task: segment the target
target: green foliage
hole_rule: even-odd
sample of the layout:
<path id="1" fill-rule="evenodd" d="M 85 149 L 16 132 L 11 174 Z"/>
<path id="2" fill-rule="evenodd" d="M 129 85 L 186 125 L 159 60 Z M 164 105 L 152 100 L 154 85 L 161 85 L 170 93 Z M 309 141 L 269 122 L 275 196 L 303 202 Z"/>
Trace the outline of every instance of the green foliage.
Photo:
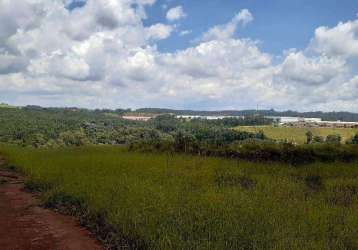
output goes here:
<path id="1" fill-rule="evenodd" d="M 324 138 L 322 136 L 316 135 L 315 135 L 312 140 L 312 143 L 323 143 L 324 142 Z"/>
<path id="2" fill-rule="evenodd" d="M 46 204 L 51 207 L 61 208 L 72 214 L 80 215 L 81 222 L 98 234 L 102 240 L 121 249 L 284 249 L 358 249 L 358 169 L 356 164 L 327 164 L 317 163 L 296 168 L 284 164 L 272 163 L 257 163 L 209 157 L 198 157 L 182 154 L 171 155 L 128 152 L 125 148 L 110 146 L 90 146 L 70 148 L 46 149 L 37 149 L 0 145 L 0 152 L 5 155 L 11 165 L 16 165 L 26 175 L 29 183 L 41 190 Z M 285 145 L 289 151 L 293 146 Z"/>
<path id="3" fill-rule="evenodd" d="M 350 144 L 358 144 L 358 132 L 350 139 L 352 140 L 348 140 L 347 143 Z"/>
<path id="4" fill-rule="evenodd" d="M 210 115 L 221 116 L 225 115 L 228 116 L 253 116 L 258 115 L 263 116 L 294 117 L 316 118 L 320 118 L 326 121 L 338 121 L 336 120 L 354 122 L 358 121 L 358 114 L 349 112 L 323 112 L 319 111 L 315 112 L 300 112 L 288 110 L 289 111 L 276 111 L 272 109 L 268 110 L 241 110 L 207 111 L 181 110 L 168 109 L 152 108 L 145 108 L 136 110 L 136 112 L 141 113 L 157 113 L 155 114 L 169 113 L 179 115 L 201 115 L 206 116 Z"/>
<path id="5" fill-rule="evenodd" d="M 13 143 L 24 146 L 41 147 L 46 146 L 79 145 L 89 142 L 93 144 L 112 144 L 117 142 L 118 134 L 127 129 L 128 127 L 133 128 L 143 127 L 143 123 L 139 122 L 127 121 L 119 118 L 118 114 L 122 114 L 120 110 L 113 111 L 103 110 L 98 110 L 92 111 L 74 108 L 44 108 L 33 106 L 29 106 L 21 109 L 4 108 L 0 109 L 0 142 L 6 142 Z M 83 139 L 84 135 L 87 139 Z M 114 115 L 108 115 L 110 113 Z"/>
<path id="6" fill-rule="evenodd" d="M 80 146 L 89 144 L 102 145 L 128 145 L 131 151 L 162 152 L 178 152 L 209 156 L 216 156 L 242 158 L 257 161 L 278 161 L 287 162 L 295 165 L 315 161 L 350 161 L 358 159 L 357 152 L 354 146 L 340 146 L 340 133 L 328 135 L 325 142 L 322 135 L 311 133 L 306 135 L 310 145 L 300 146 L 285 142 L 278 142 L 268 139 L 266 135 L 267 127 L 261 126 L 254 130 L 247 131 L 232 129 L 232 126 L 242 125 L 265 124 L 269 120 L 256 115 L 243 118 L 228 118 L 217 120 L 193 119 L 194 120 L 179 119 L 167 114 L 161 115 L 148 122 L 138 122 L 123 120 L 119 115 L 128 111 L 124 110 L 97 110 L 93 111 L 73 108 L 43 108 L 35 106 L 29 106 L 21 109 L 12 109 L 4 108 L 0 109 L 0 142 L 7 142 L 27 147 L 40 148 L 46 147 L 50 148 Z M 318 144 L 330 144 L 322 147 Z M 357 140 L 353 138 L 351 144 Z M 251 128 L 243 126 L 239 128 Z M 275 129 L 285 129 L 283 128 L 271 128 Z"/>
<path id="7" fill-rule="evenodd" d="M 83 130 L 79 130 L 81 131 L 68 131 L 60 133 L 59 138 L 60 141 L 66 146 L 82 146 L 88 144 L 89 144 L 89 140 L 87 139 L 86 135 Z"/>
<path id="8" fill-rule="evenodd" d="M 332 135 L 328 135 L 326 138 L 325 142 L 331 144 L 340 144 L 342 140 L 341 136 L 338 134 L 334 134 Z"/>
<path id="9" fill-rule="evenodd" d="M 155 128 L 156 129 L 163 132 L 168 133 L 175 131 L 177 129 L 179 121 L 173 116 L 168 114 L 164 114 L 164 115 L 157 116 L 157 117 L 153 119 L 153 123 Z"/>
<path id="10" fill-rule="evenodd" d="M 186 140 L 191 137 L 196 141 L 205 141 L 206 144 L 210 144 L 217 147 L 236 140 L 241 140 L 256 136 L 250 133 L 240 133 L 234 132 L 229 128 L 234 125 L 255 124 L 267 123 L 267 119 L 260 117 L 234 118 L 230 118 L 214 121 L 198 119 L 189 121 L 177 119 L 171 115 L 161 115 L 148 122 L 138 122 L 121 119 L 119 116 L 129 111 L 125 110 L 89 110 L 73 108 L 43 108 L 36 106 L 30 106 L 20 109 L 14 109 L 4 108 L 0 109 L 0 142 L 5 142 L 12 143 L 24 146 L 29 146 L 37 148 L 42 147 L 77 146 L 88 144 L 130 144 L 134 148 L 139 148 L 141 144 L 161 149 L 173 147 L 175 138 L 179 132 L 186 134 Z"/>

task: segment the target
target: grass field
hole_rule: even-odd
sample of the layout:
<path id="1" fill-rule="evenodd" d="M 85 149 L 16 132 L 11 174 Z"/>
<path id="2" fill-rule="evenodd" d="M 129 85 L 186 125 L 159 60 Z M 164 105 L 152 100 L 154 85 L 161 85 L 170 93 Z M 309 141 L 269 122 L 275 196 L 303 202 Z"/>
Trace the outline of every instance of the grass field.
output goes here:
<path id="1" fill-rule="evenodd" d="M 0 108 L 17 108 L 19 107 L 9 105 L 2 103 L 0 103 Z"/>
<path id="2" fill-rule="evenodd" d="M 306 132 L 311 131 L 314 136 L 321 136 L 325 137 L 332 134 L 340 134 L 343 142 L 350 138 L 358 132 L 358 129 L 344 128 L 306 128 L 284 127 L 262 126 L 242 126 L 236 128 L 237 130 L 250 132 L 254 132 L 263 131 L 266 136 L 272 139 L 280 140 L 284 140 L 286 139 L 290 141 L 296 142 L 301 144 L 306 142 Z"/>
<path id="3" fill-rule="evenodd" d="M 117 230 L 119 238 L 127 240 L 133 248 L 152 249 L 358 249 L 358 169 L 356 165 L 333 165 L 317 164 L 296 168 L 278 164 L 261 164 L 215 158 L 203 158 L 181 155 L 171 156 L 128 152 L 125 148 L 103 146 L 60 149 L 42 149 L 38 150 L 0 145 L 0 151 L 8 160 L 10 164 L 15 165 L 28 176 L 27 186 L 43 191 L 43 199 L 47 204 L 80 203 L 84 213 L 99 214 Z"/>

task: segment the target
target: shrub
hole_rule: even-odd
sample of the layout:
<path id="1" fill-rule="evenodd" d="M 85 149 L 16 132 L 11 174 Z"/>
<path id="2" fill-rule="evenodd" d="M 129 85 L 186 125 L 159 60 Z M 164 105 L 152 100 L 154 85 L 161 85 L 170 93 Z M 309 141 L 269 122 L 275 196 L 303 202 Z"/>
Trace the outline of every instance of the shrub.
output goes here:
<path id="1" fill-rule="evenodd" d="M 333 144 L 340 144 L 342 139 L 340 135 L 338 134 L 334 134 L 332 135 L 328 135 L 326 138 L 326 143 Z"/>
<path id="2" fill-rule="evenodd" d="M 323 143 L 324 142 L 324 138 L 321 136 L 314 136 L 312 140 L 312 143 Z"/>
<path id="3" fill-rule="evenodd" d="M 351 139 L 347 141 L 347 144 L 358 144 L 358 133 L 355 134 L 357 135 L 354 135 Z"/>

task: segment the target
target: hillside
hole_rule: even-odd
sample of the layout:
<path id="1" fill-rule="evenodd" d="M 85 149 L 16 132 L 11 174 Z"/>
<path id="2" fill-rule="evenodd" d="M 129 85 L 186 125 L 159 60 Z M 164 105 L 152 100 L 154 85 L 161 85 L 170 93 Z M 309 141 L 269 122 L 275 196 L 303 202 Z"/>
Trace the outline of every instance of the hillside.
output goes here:
<path id="1" fill-rule="evenodd" d="M 250 116 L 254 115 L 269 116 L 290 116 L 295 117 L 316 118 L 320 118 L 327 121 L 338 121 L 336 120 L 352 122 L 358 121 L 358 113 L 346 112 L 324 112 L 320 111 L 310 112 L 302 112 L 287 110 L 289 111 L 276 111 L 272 109 L 270 110 L 224 110 L 210 111 L 188 110 L 162 109 L 161 108 L 143 108 L 141 109 L 137 109 L 136 112 L 143 113 L 170 113 L 178 115 L 199 115 L 208 116 L 212 115 L 215 116 L 219 115 L 236 116 Z"/>

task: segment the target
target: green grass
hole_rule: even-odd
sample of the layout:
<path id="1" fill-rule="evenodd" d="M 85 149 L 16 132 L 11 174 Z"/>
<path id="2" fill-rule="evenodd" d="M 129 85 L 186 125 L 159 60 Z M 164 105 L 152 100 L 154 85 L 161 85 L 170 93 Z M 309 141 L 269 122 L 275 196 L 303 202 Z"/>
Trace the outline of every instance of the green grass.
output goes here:
<path id="1" fill-rule="evenodd" d="M 261 126 L 242 126 L 240 127 L 234 128 L 240 131 L 254 132 L 263 131 L 266 136 L 272 139 L 279 140 L 287 140 L 302 144 L 306 142 L 306 132 L 311 131 L 314 136 L 321 136 L 325 137 L 332 134 L 340 134 L 343 142 L 349 139 L 358 132 L 358 129 L 348 128 L 307 128 L 285 127 Z"/>
<path id="2" fill-rule="evenodd" d="M 21 171 L 28 176 L 27 186 L 43 191 L 43 198 L 47 204 L 58 204 L 62 202 L 70 202 L 81 205 L 84 213 L 98 214 L 116 229 L 117 236 L 130 242 L 132 247 L 154 249 L 358 249 L 358 166 L 353 164 L 349 165 L 338 164 L 334 165 L 317 164 L 295 168 L 279 164 L 262 164 L 216 158 L 204 158 L 182 155 L 176 155 L 169 158 L 165 155 L 127 152 L 125 148 L 103 146 L 60 149 L 42 149 L 38 150 L 0 145 L 0 151 L 6 157 L 10 164 L 18 166 Z"/>
<path id="3" fill-rule="evenodd" d="M 0 103 L 0 108 L 17 108 L 19 107 L 8 105 L 9 104 Z"/>

